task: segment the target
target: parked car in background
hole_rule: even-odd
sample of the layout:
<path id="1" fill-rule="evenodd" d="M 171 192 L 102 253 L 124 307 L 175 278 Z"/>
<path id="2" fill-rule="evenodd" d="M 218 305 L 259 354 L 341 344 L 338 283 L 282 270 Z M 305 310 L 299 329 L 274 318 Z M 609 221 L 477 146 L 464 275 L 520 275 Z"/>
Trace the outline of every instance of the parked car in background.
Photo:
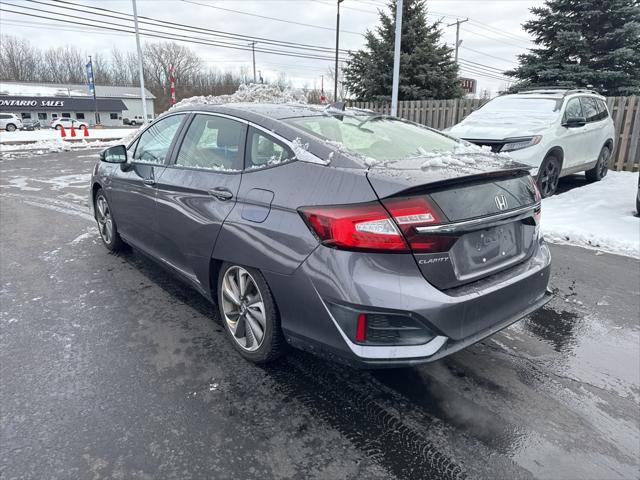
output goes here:
<path id="1" fill-rule="evenodd" d="M 400 366 L 436 360 L 477 342 L 542 307 L 550 298 L 547 288 L 550 271 L 550 250 L 539 235 L 540 197 L 527 167 L 419 125 L 396 118 L 335 106 L 329 109 L 304 105 L 221 104 L 175 108 L 142 131 L 128 146 L 118 145 L 104 151 L 91 176 L 90 200 L 104 245 L 112 252 L 130 244 L 154 258 L 218 305 L 225 332 L 241 355 L 254 362 L 270 361 L 282 353 L 285 343 L 361 366 Z"/>
<path id="2" fill-rule="evenodd" d="M 523 91 L 516 94 L 498 96 L 447 131 L 452 135 L 478 145 L 488 147 L 495 152 L 507 153 L 517 161 L 533 167 L 542 196 L 546 197 L 555 193 L 560 177 L 584 171 L 588 181 L 597 181 L 606 176 L 610 158 L 614 148 L 615 131 L 613 121 L 607 109 L 605 98 L 590 90 L 546 88 Z"/>
<path id="3" fill-rule="evenodd" d="M 51 124 L 51 128 L 57 129 L 61 129 L 63 126 L 65 129 L 73 127 L 76 128 L 81 128 L 85 126 L 90 126 L 85 122 L 80 120 L 64 117 L 54 120 Z"/>
<path id="4" fill-rule="evenodd" d="M 23 124 L 22 119 L 15 114 L 9 113 L 0 113 L 0 129 L 3 129 L 9 132 L 11 132 L 22 128 Z"/>
<path id="5" fill-rule="evenodd" d="M 23 119 L 23 125 L 21 129 L 22 130 L 31 131 L 35 130 L 39 130 L 41 127 L 39 120 L 29 119 Z"/>
<path id="6" fill-rule="evenodd" d="M 138 115 L 132 118 L 123 118 L 123 124 L 132 126 L 141 125 L 145 122 L 143 122 L 143 117 L 140 115 Z"/>

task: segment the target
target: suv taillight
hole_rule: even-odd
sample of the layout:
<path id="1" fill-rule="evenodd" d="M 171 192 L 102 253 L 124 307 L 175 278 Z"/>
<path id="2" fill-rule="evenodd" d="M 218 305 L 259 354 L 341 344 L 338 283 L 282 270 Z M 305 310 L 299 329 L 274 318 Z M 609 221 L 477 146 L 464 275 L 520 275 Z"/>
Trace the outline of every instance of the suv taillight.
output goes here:
<path id="1" fill-rule="evenodd" d="M 341 206 L 305 207 L 298 210 L 323 245 L 342 249 L 405 252 L 411 251 L 420 252 L 439 252 L 448 250 L 458 237 L 422 234 L 417 231 L 415 227 L 438 225 L 442 220 L 441 214 L 424 197 L 403 197 L 383 200 L 381 205 L 379 201 Z"/>

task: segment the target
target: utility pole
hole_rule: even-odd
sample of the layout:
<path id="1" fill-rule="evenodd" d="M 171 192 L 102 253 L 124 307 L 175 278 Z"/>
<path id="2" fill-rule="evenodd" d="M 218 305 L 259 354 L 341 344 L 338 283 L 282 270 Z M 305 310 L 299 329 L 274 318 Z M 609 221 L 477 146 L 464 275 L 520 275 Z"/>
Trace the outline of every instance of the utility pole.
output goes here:
<path id="1" fill-rule="evenodd" d="M 339 44 L 340 17 L 340 4 L 345 0 L 337 0 L 337 13 L 336 36 L 335 62 L 334 81 L 334 102 L 338 101 L 337 95 L 338 89 L 338 66 Z"/>
<path id="2" fill-rule="evenodd" d="M 396 17 L 395 21 L 396 25 L 395 32 L 394 58 L 393 71 L 392 94 L 391 116 L 397 116 L 398 110 L 399 71 L 400 69 L 401 44 L 402 22 L 402 16 L 403 0 L 396 0 Z"/>
<path id="3" fill-rule="evenodd" d="M 248 44 L 252 47 L 253 69 L 253 82 L 254 84 L 257 83 L 256 70 L 255 51 L 255 47 L 256 43 L 255 41 Z"/>
<path id="4" fill-rule="evenodd" d="M 143 64 L 142 53 L 139 35 L 138 20 L 136 2 L 136 0 L 132 0 L 133 7 L 134 21 L 134 25 L 138 58 L 139 77 L 141 94 L 143 117 L 143 124 L 146 124 L 148 120 L 147 117 L 147 110 L 146 97 L 144 83 Z"/>
<path id="5" fill-rule="evenodd" d="M 470 19 L 466 18 L 465 20 L 461 20 L 457 19 L 456 22 L 447 25 L 448 27 L 451 26 L 456 25 L 456 31 L 455 52 L 455 60 L 456 66 L 458 63 L 458 51 L 460 46 L 462 42 L 459 37 L 460 35 L 460 24 L 466 22 Z"/>

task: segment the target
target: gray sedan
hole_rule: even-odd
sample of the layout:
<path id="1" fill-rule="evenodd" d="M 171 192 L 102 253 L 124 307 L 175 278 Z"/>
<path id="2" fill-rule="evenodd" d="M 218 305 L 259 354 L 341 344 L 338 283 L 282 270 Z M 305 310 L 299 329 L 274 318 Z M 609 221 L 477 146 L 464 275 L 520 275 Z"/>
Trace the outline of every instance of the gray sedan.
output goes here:
<path id="1" fill-rule="evenodd" d="M 297 105 L 231 104 L 193 106 L 173 109 L 143 130 L 130 144 L 111 147 L 103 152 L 92 174 L 90 200 L 104 244 L 112 252 L 132 245 L 165 266 L 218 306 L 226 333 L 240 354 L 252 362 L 275 360 L 290 345 L 357 366 L 375 367 L 408 365 L 439 359 L 495 333 L 544 305 L 549 299 L 550 253 L 539 233 L 540 197 L 527 169 L 505 157 L 488 152 L 411 122 L 358 110 Z"/>

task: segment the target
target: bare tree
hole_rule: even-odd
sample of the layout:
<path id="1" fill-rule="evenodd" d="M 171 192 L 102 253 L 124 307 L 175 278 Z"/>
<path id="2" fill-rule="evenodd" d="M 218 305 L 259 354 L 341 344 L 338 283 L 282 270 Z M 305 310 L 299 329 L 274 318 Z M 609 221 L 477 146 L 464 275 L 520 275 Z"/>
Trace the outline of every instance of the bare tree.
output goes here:
<path id="1" fill-rule="evenodd" d="M 40 80 L 42 61 L 42 54 L 37 48 L 33 47 L 29 41 L 12 36 L 6 35 L 0 36 L 0 79 L 10 81 L 33 81 Z"/>

